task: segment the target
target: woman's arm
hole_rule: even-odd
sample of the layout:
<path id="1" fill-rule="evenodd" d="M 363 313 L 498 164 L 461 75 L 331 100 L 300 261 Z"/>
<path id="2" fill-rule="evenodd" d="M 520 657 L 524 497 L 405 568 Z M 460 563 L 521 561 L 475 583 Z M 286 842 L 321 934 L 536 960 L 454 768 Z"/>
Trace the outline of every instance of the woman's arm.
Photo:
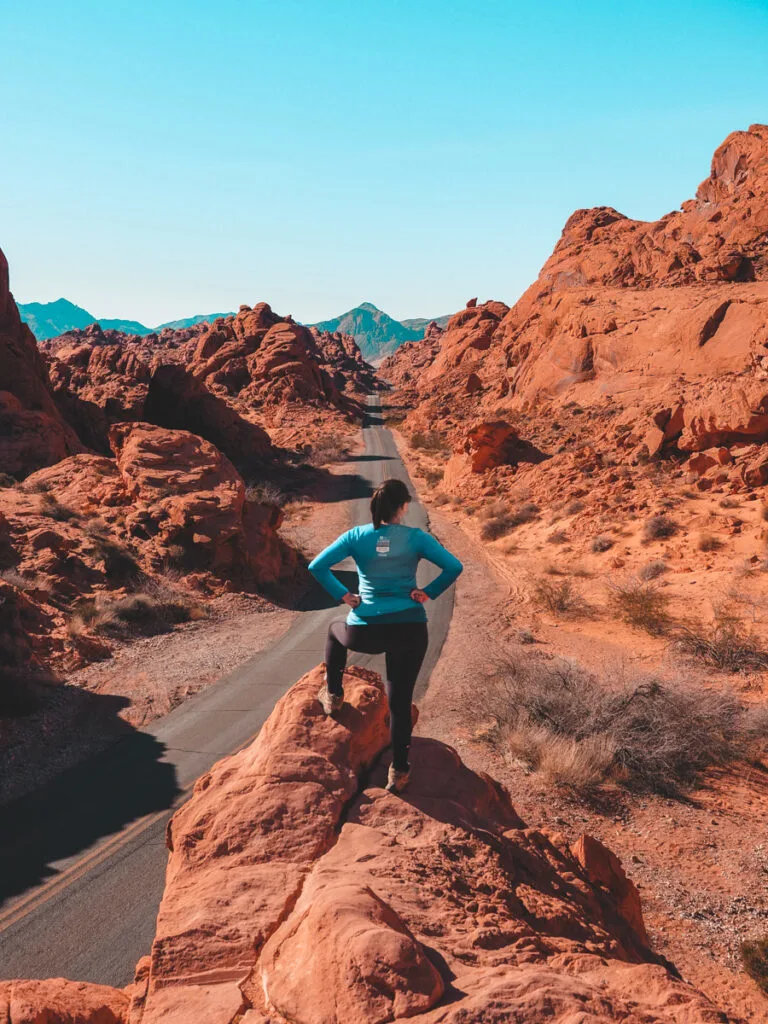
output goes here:
<path id="1" fill-rule="evenodd" d="M 463 570 L 463 565 L 455 556 L 448 551 L 431 535 L 421 531 L 420 546 L 420 555 L 442 569 L 441 573 L 422 590 L 433 601 L 450 586 L 458 577 Z"/>
<path id="2" fill-rule="evenodd" d="M 308 569 L 332 597 L 338 601 L 342 601 L 348 592 L 346 588 L 331 571 L 331 567 L 342 561 L 351 554 L 351 541 L 348 530 L 325 549 L 309 564 Z"/>

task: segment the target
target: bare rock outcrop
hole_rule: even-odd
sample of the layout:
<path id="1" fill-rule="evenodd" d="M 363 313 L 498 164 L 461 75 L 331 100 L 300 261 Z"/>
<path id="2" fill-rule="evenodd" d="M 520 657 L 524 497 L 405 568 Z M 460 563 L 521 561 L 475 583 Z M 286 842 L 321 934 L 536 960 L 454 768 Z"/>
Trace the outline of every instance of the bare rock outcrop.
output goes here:
<path id="1" fill-rule="evenodd" d="M 52 398 L 47 370 L 31 331 L 21 320 L 9 286 L 8 263 L 0 250 L 0 471 L 20 479 L 39 468 L 53 463 L 83 449 L 75 434 L 62 418 Z"/>
<path id="2" fill-rule="evenodd" d="M 31 661 L 68 670 L 109 655 L 109 642 L 87 631 L 70 629 L 72 613 L 92 600 L 108 601 L 150 584 L 170 566 L 183 566 L 185 587 L 211 594 L 236 583 L 269 585 L 294 569 L 298 555 L 278 535 L 283 513 L 275 506 L 246 501 L 244 482 L 225 455 L 197 435 L 144 423 L 124 423 L 113 426 L 111 436 L 114 458 L 88 454 L 75 455 L 30 475 L 23 486 L 0 489 L 0 568 L 9 570 L 0 584 L 4 599 L 0 611 L 0 656 L 11 667 Z"/>
<path id="3" fill-rule="evenodd" d="M 192 799 L 176 813 L 168 829 L 170 859 L 152 955 L 140 962 L 128 1013 L 115 1019 L 133 1024 L 185 1024 L 196 1019 L 212 1024 L 377 1024 L 406 1018 L 430 1024 L 570 1022 L 587 1018 L 629 1024 L 714 1024 L 724 1017 L 706 998 L 676 977 L 673 968 L 649 949 L 637 893 L 613 854 L 588 836 L 571 849 L 562 835 L 525 827 L 502 788 L 488 776 L 471 772 L 452 749 L 436 741 L 417 740 L 413 749 L 419 772 L 406 800 L 385 793 L 379 756 L 387 743 L 386 704 L 380 677 L 364 669 L 351 668 L 346 677 L 347 704 L 337 720 L 326 719 L 315 698 L 323 673 L 318 666 L 283 696 L 254 743 L 218 764 L 197 782 Z M 40 992 L 39 1013 L 45 1013 L 45 992 Z"/>
<path id="4" fill-rule="evenodd" d="M 94 324 L 75 345 L 55 345 L 50 370 L 54 397 L 67 422 L 73 425 L 84 444 L 102 454 L 110 454 L 110 427 L 117 423 L 145 421 L 167 428 L 190 431 L 215 444 L 243 473 L 254 474 L 275 460 L 276 454 L 265 430 L 239 413 L 225 400 L 214 394 L 179 362 L 149 353 L 149 362 L 145 348 L 130 344 L 129 336 L 120 336 L 123 340 L 109 341 Z"/>
<path id="5" fill-rule="evenodd" d="M 69 981 L 58 978 L 41 981 L 22 981 L 0 982 L 0 1020 L 5 1024 L 127 1024 L 129 997 L 125 992 L 107 986 Z"/>
<path id="6" fill-rule="evenodd" d="M 451 318 L 437 348 L 427 340 L 400 348 L 381 368 L 397 389 L 394 402 L 410 412 L 404 424 L 407 433 L 437 430 L 457 455 L 450 474 L 455 483 L 460 466 L 464 487 L 477 497 L 483 486 L 466 472 L 467 434 L 485 423 L 504 420 L 517 424 L 522 437 L 558 457 L 525 480 L 536 491 L 546 475 L 553 481 L 536 498 L 565 493 L 572 467 L 566 453 L 583 464 L 579 451 L 590 449 L 615 465 L 635 465 L 647 458 L 660 460 L 725 446 L 730 469 L 720 463 L 700 484 L 735 490 L 764 486 L 762 463 L 754 448 L 768 443 L 768 126 L 753 125 L 748 131 L 732 133 L 714 155 L 710 176 L 679 210 L 649 224 L 631 220 L 608 208 L 576 212 L 565 225 L 560 241 L 534 283 L 511 309 L 493 301 L 468 306 Z M 511 480 L 491 459 L 484 471 L 497 483 Z"/>

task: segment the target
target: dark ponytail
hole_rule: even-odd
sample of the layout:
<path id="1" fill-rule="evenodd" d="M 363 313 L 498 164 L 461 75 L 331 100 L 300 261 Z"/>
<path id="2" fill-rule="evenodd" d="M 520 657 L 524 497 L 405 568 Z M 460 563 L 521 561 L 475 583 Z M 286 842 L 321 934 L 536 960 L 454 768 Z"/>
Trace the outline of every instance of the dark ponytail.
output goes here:
<path id="1" fill-rule="evenodd" d="M 379 529 L 382 523 L 391 521 L 401 507 L 412 499 L 406 486 L 401 480 L 392 478 L 384 481 L 374 492 L 370 505 L 372 520 L 375 529 Z"/>

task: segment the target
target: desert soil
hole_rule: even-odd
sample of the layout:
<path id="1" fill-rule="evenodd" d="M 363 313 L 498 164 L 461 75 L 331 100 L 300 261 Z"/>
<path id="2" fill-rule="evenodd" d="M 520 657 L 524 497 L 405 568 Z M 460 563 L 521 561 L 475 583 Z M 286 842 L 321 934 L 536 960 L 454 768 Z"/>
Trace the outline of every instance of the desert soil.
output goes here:
<path id="1" fill-rule="evenodd" d="M 519 812 L 528 825 L 563 833 L 572 841 L 584 832 L 595 836 L 617 853 L 640 892 L 652 946 L 676 965 L 684 978 L 703 991 L 735 1021 L 763 1022 L 768 1019 L 768 1000 L 740 969 L 739 942 L 766 935 L 768 925 L 768 774 L 755 768 L 710 773 L 700 787 L 681 800 L 614 790 L 595 806 L 562 789 L 547 786 L 522 763 L 481 739 L 483 679 L 493 674 L 499 657 L 527 655 L 533 649 L 576 659 L 594 670 L 627 672 L 669 668 L 662 642 L 601 618 L 557 621 L 533 609 L 526 598 L 525 577 L 542 557 L 541 552 L 514 551 L 515 561 L 471 536 L 475 526 L 459 506 L 435 507 L 413 451 L 399 438 L 401 454 L 421 489 L 436 536 L 462 559 L 465 569 L 457 584 L 455 610 L 446 644 L 421 707 L 417 731 L 452 744 L 471 768 L 487 772 L 507 786 Z M 731 681 L 747 698 L 763 690 L 757 679 Z M 533 632 L 536 644 L 520 643 L 521 629 Z"/>

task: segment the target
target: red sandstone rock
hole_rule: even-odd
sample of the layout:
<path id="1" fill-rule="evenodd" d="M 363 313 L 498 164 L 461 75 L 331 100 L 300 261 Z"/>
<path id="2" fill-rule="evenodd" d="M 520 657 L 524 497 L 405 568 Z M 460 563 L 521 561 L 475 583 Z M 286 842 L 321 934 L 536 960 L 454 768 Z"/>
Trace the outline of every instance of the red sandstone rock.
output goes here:
<path id="1" fill-rule="evenodd" d="M 216 572 L 238 573 L 243 566 L 250 567 L 264 581 L 276 580 L 284 567 L 285 552 L 275 533 L 280 518 L 272 512 L 260 519 L 254 511 L 248 516 L 249 536 L 244 526 L 245 494 L 243 481 L 229 461 L 212 445 L 195 435 L 180 431 L 165 430 L 148 424 L 115 424 L 110 433 L 110 441 L 116 457 L 118 470 L 131 507 L 124 519 L 127 534 L 152 550 L 154 563 L 161 567 L 173 545 L 181 545 L 196 566 Z"/>
<path id="2" fill-rule="evenodd" d="M 141 960 L 130 996 L 110 989 L 99 996 L 113 1017 L 90 1017 L 94 986 L 82 986 L 81 1016 L 46 1017 L 52 996 L 45 986 L 73 983 L 9 983 L 30 995 L 28 1019 L 130 1024 L 236 1024 L 377 1024 L 406 1018 L 426 1024 L 577 1022 L 583 1019 L 630 1024 L 714 1024 L 723 1017 L 699 992 L 677 979 L 648 948 L 636 891 L 613 854 L 586 836 L 573 853 L 562 836 L 524 827 L 503 789 L 489 777 L 469 771 L 449 746 L 419 738 L 413 743 L 414 781 L 405 799 L 384 791 L 385 764 L 376 765 L 370 780 L 363 774 L 387 744 L 385 697 L 379 676 L 353 667 L 345 677 L 346 704 L 336 720 L 324 717 L 316 698 L 323 670 L 318 666 L 283 696 L 252 746 L 221 761 L 197 782 L 192 798 L 174 816 L 168 830 L 170 858 L 151 961 Z"/>
<path id="3" fill-rule="evenodd" d="M 714 156 L 710 177 L 682 210 L 649 224 L 633 221 L 608 208 L 576 212 L 566 224 L 560 241 L 535 282 L 510 311 L 491 302 L 462 310 L 449 322 L 438 351 L 423 342 L 401 347 L 381 369 L 399 388 L 396 401 L 414 408 L 405 429 L 440 430 L 455 447 L 474 425 L 511 414 L 526 417 L 526 436 L 566 449 L 582 432 L 612 457 L 630 463 L 679 450 L 694 452 L 723 446 L 734 452 L 744 443 L 768 441 L 768 330 L 764 312 L 768 298 L 768 127 L 756 126 L 729 136 Z M 557 437 L 553 425 L 573 404 L 598 420 L 589 432 L 586 419 L 571 425 L 571 435 Z M 457 463 L 451 466 L 452 478 L 471 490 L 475 486 Z M 548 463 L 542 473 L 558 473 L 557 464 Z M 748 479 L 761 479 L 759 468 Z M 619 437 L 611 427 L 625 427 Z M 745 475 L 735 474 L 740 487 Z"/>
<path id="4" fill-rule="evenodd" d="M 8 263 L 0 250 L 0 471 L 21 479 L 39 467 L 51 464 L 81 449 L 80 443 L 70 428 L 65 424 L 52 399 L 47 371 L 30 330 L 21 320 L 15 303 L 9 290 Z"/>
<path id="5" fill-rule="evenodd" d="M 58 978 L 42 981 L 22 981 L 0 982 L 0 1020 L 5 1024 L 127 1024 L 128 998 L 123 991 L 106 986 L 76 982 Z"/>

